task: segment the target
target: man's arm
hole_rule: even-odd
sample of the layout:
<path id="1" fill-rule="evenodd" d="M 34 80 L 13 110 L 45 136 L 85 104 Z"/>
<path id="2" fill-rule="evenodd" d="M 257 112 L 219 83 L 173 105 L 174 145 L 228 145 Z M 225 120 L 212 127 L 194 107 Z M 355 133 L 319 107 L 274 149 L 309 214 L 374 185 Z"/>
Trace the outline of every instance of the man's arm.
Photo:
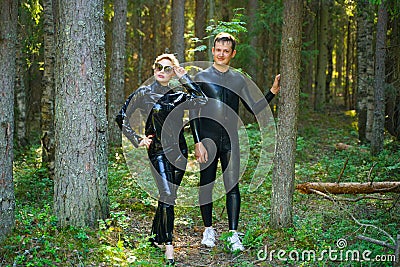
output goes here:
<path id="1" fill-rule="evenodd" d="M 257 114 L 267 106 L 266 102 L 265 104 L 265 99 L 269 104 L 275 96 L 275 95 L 279 93 L 280 89 L 280 74 L 279 74 L 275 76 L 274 82 L 271 88 L 264 97 L 264 99 L 262 99 L 255 103 L 252 99 L 248 90 L 244 92 L 244 97 L 246 98 L 245 100 L 249 102 L 250 106 L 242 100 L 247 110 L 254 114 Z"/>

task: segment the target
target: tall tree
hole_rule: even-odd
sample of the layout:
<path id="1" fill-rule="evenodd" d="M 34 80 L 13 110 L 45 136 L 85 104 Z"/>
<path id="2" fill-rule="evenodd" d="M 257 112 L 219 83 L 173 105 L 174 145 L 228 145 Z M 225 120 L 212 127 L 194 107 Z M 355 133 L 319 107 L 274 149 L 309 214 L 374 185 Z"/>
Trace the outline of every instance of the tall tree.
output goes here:
<path id="1" fill-rule="evenodd" d="M 55 91 L 54 72 L 55 50 L 55 29 L 54 14 L 55 0 L 43 0 L 43 21 L 44 61 L 43 87 L 41 102 L 41 123 L 42 139 L 41 137 L 42 145 L 42 162 L 47 164 L 50 177 L 54 177 L 54 159 L 55 155 L 54 146 L 54 98 Z"/>
<path id="2" fill-rule="evenodd" d="M 335 69 L 337 74 L 337 78 L 335 82 L 335 88 L 333 94 L 334 98 L 336 96 L 338 91 L 340 91 L 341 92 L 343 84 L 343 77 L 344 55 L 344 42 L 345 38 L 343 33 L 345 28 L 345 25 L 347 25 L 347 19 L 345 7 L 344 3 L 343 2 L 339 4 L 337 15 L 337 27 L 338 34 L 336 34 L 335 51 L 336 56 L 335 65 Z"/>
<path id="3" fill-rule="evenodd" d="M 121 132 L 117 126 L 114 120 L 115 117 L 122 105 L 125 98 L 124 90 L 125 78 L 125 65 L 126 43 L 126 33 L 127 11 L 127 0 L 114 0 L 114 15 L 113 22 L 112 41 L 111 62 L 110 60 L 111 68 L 108 95 L 108 119 L 109 125 L 108 129 L 109 137 L 109 144 L 116 146 L 121 146 L 122 142 Z"/>
<path id="4" fill-rule="evenodd" d="M 177 57 L 180 62 L 185 62 L 185 43 L 184 39 L 185 23 L 184 12 L 185 4 L 185 0 L 172 0 L 172 19 L 171 23 L 172 31 L 172 36 L 171 40 L 172 52 L 177 54 Z"/>
<path id="5" fill-rule="evenodd" d="M 248 26 L 247 24 L 250 41 L 249 39 L 250 46 L 251 46 L 255 49 L 257 48 L 258 44 L 258 34 L 256 34 L 254 25 L 255 27 L 257 20 L 257 10 L 259 9 L 258 0 L 249 0 L 248 3 Z M 249 64 L 248 71 L 254 81 L 257 81 L 257 65 L 259 65 L 259 57 L 256 57 L 256 62 L 251 62 L 251 64 Z"/>
<path id="6" fill-rule="evenodd" d="M 345 107 L 349 108 L 351 100 L 350 97 L 351 78 L 352 68 L 354 64 L 353 59 L 353 55 L 352 51 L 353 49 L 352 30 L 353 16 L 349 16 L 347 25 L 346 36 L 346 53 L 345 58 L 346 56 L 345 71 L 345 82 L 343 94 L 343 98 Z"/>
<path id="7" fill-rule="evenodd" d="M 386 85 L 385 76 L 385 69 L 386 47 L 387 32 L 388 14 L 386 7 L 384 2 L 382 2 L 379 8 L 378 17 L 377 27 L 375 55 L 375 73 L 374 96 L 374 115 L 372 132 L 371 149 L 371 155 L 377 155 L 383 150 L 384 136 L 385 110 L 385 89 Z"/>
<path id="8" fill-rule="evenodd" d="M 292 225 L 294 182 L 295 153 L 296 149 L 297 129 L 299 99 L 300 85 L 300 63 L 302 40 L 301 36 L 302 28 L 302 20 L 303 0 L 284 0 L 283 20 L 281 58 L 281 88 L 279 102 L 278 125 L 277 143 L 272 182 L 271 211 L 271 218 L 270 223 L 271 227 L 276 228 L 288 227 Z"/>
<path id="9" fill-rule="evenodd" d="M 388 52 L 388 58 L 387 62 L 392 62 L 395 64 L 388 64 L 388 68 L 386 71 L 388 74 L 388 83 L 390 83 L 390 89 L 386 95 L 386 114 L 387 112 L 386 128 L 390 134 L 394 136 L 400 142 L 400 85 L 399 81 L 400 73 L 400 17 L 396 17 L 391 20 L 390 25 L 391 33 L 389 41 L 391 45 Z"/>
<path id="10" fill-rule="evenodd" d="M 15 200 L 13 178 L 13 143 L 14 121 L 14 88 L 16 69 L 16 56 L 17 24 L 18 11 L 17 9 L 18 1 L 12 0 L 1 0 L 0 3 L 0 90 L 0 226 L 0 242 L 4 239 L 6 235 L 10 233 L 15 224 Z"/>
<path id="11" fill-rule="evenodd" d="M 60 226 L 85 226 L 96 227 L 99 219 L 105 219 L 109 211 L 109 205 L 107 193 L 107 131 L 105 87 L 104 77 L 105 69 L 105 43 L 103 21 L 104 13 L 103 8 L 104 4 L 102 0 L 90 0 L 83 2 L 79 0 L 60 0 L 58 4 L 57 33 L 56 40 L 57 44 L 55 70 L 56 93 L 55 108 L 55 162 L 54 195 L 54 211 Z"/>
<path id="12" fill-rule="evenodd" d="M 212 19 L 214 19 L 215 13 L 215 9 L 216 3 L 215 5 L 215 0 L 207 0 L 208 6 L 208 11 L 207 18 L 209 22 Z M 213 47 L 213 38 L 209 38 L 208 41 L 208 45 L 209 49 L 207 49 L 208 51 L 208 60 L 211 61 L 212 61 L 213 57 L 211 47 Z"/>
<path id="13" fill-rule="evenodd" d="M 320 2 L 319 22 L 320 21 L 319 25 L 318 48 L 318 63 L 316 76 L 315 98 L 314 109 L 317 111 L 323 111 L 325 107 L 326 101 L 326 82 L 327 74 L 326 74 L 328 59 L 328 32 L 329 24 L 328 26 L 329 16 L 329 8 L 331 4 L 331 0 L 324 0 Z"/>
<path id="14" fill-rule="evenodd" d="M 370 4 L 368 0 L 358 1 L 357 8 L 357 68 L 358 66 L 357 75 L 357 103 L 358 129 L 359 140 L 363 143 L 371 142 L 372 125 L 373 121 L 373 90 L 374 68 L 374 63 L 372 59 L 374 58 L 373 43 L 374 19 L 373 6 L 375 5 Z"/>
<path id="15" fill-rule="evenodd" d="M 206 0 L 196 0 L 195 13 L 196 14 L 195 19 L 195 36 L 201 40 L 206 36 L 206 25 L 207 11 Z M 207 56 L 206 52 L 202 51 L 203 52 L 196 52 L 195 56 L 195 60 L 198 61 L 205 61 L 207 60 Z"/>
<path id="16" fill-rule="evenodd" d="M 316 18 L 318 2 L 317 0 L 313 0 L 311 1 L 305 1 L 303 30 L 303 49 L 302 58 L 301 77 L 302 75 L 301 84 L 302 92 L 310 96 L 308 102 L 303 104 L 305 104 L 308 106 L 313 106 L 312 98 L 313 90 L 313 86 L 315 78 L 314 71 L 316 68 L 316 64 L 314 64 L 316 60 L 317 41 L 317 27 L 318 23 Z"/>
<path id="17" fill-rule="evenodd" d="M 15 125 L 14 130 L 15 134 L 14 135 L 16 143 L 21 146 L 25 146 L 28 142 L 27 137 L 27 89 L 25 85 L 27 76 L 27 71 L 28 69 L 26 55 L 25 51 L 27 50 L 25 46 L 27 38 L 32 38 L 28 34 L 26 28 L 26 22 L 32 20 L 32 18 L 25 8 L 21 6 L 25 3 L 20 3 L 19 8 L 17 32 L 16 57 L 16 78 L 14 92 L 15 113 L 14 117 Z"/>

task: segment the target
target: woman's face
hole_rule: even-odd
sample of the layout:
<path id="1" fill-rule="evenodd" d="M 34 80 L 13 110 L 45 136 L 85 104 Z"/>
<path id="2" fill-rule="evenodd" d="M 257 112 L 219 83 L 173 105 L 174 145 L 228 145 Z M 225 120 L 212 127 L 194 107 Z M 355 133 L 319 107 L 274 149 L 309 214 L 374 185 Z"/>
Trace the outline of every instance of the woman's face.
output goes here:
<path id="1" fill-rule="evenodd" d="M 172 62 L 168 59 L 161 59 L 161 60 L 155 63 L 154 74 L 155 79 L 162 85 L 165 86 L 167 86 L 169 82 L 169 80 L 175 75 Z"/>

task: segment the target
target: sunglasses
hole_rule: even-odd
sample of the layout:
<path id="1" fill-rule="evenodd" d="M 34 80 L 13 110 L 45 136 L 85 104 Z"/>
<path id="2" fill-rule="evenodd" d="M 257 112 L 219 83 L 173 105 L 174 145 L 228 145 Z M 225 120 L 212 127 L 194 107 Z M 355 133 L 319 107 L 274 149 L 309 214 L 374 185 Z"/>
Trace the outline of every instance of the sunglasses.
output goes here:
<path id="1" fill-rule="evenodd" d="M 158 71 L 159 72 L 163 71 L 167 74 L 168 74 L 172 73 L 173 69 L 173 66 L 163 66 L 163 65 L 159 63 L 155 63 L 154 66 L 154 70 Z"/>

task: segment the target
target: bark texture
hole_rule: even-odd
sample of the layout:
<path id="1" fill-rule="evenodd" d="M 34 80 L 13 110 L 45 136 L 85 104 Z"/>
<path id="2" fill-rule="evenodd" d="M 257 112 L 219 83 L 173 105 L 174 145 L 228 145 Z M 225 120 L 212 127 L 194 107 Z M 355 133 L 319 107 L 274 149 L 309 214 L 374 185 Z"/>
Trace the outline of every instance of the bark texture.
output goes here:
<path id="1" fill-rule="evenodd" d="M 13 103 L 14 105 L 14 86 L 16 70 L 16 50 L 17 28 L 17 1 L 13 0 L 2 0 L 0 3 L 0 90 L 0 242 L 11 232 L 15 224 L 15 200 L 13 178 L 13 142 L 14 120 Z"/>
<path id="2" fill-rule="evenodd" d="M 400 193 L 400 182 L 392 182 L 356 183 L 329 183 L 316 182 L 312 183 L 308 183 L 298 184 L 295 189 L 304 194 L 308 194 L 313 193 L 311 189 L 319 191 L 324 193 L 337 194 L 368 194 L 388 192 L 393 192 Z"/>
<path id="3" fill-rule="evenodd" d="M 371 149 L 371 155 L 377 155 L 383 150 L 384 136 L 385 110 L 385 89 L 386 85 L 385 78 L 385 69 L 386 47 L 387 32 L 388 14 L 384 4 L 381 4 L 379 10 L 378 15 L 377 32 L 376 41 L 375 64 L 375 73 L 374 96 L 374 115 L 372 132 Z"/>
<path id="4" fill-rule="evenodd" d="M 172 37 L 171 41 L 172 53 L 176 53 L 177 57 L 180 62 L 185 62 L 185 43 L 184 39 L 185 23 L 184 12 L 185 4 L 185 0 L 172 0 L 172 19 L 171 23 L 172 31 Z"/>
<path id="5" fill-rule="evenodd" d="M 41 139 L 42 143 L 42 162 L 47 164 L 50 177 L 54 178 L 54 160 L 55 156 L 54 143 L 54 118 L 55 84 L 54 79 L 55 43 L 54 2 L 56 0 L 43 0 L 43 10 L 44 24 L 43 28 L 44 36 L 44 62 L 43 85 L 43 89 L 41 101 L 41 127 L 42 135 Z"/>
<path id="6" fill-rule="evenodd" d="M 298 113 L 299 105 L 300 79 L 300 64 L 301 40 L 302 18 L 303 1 L 299 0 L 288 0 L 284 2 L 284 20 L 282 38 L 281 62 L 282 66 L 281 79 L 281 88 L 279 102 L 278 127 L 277 145 L 272 182 L 271 213 L 271 219 L 270 223 L 272 228 L 283 228 L 291 226 L 293 221 L 292 215 L 293 211 L 294 175 L 297 130 Z"/>
<path id="7" fill-rule="evenodd" d="M 372 6 L 367 0 L 363 0 L 358 2 L 357 11 L 357 62 L 358 60 L 357 69 L 357 104 L 358 126 L 358 130 L 359 138 L 362 143 L 366 143 L 371 141 L 372 126 L 373 120 L 373 90 L 374 68 L 373 60 L 374 56 L 373 45 L 374 19 Z"/>
<path id="8" fill-rule="evenodd" d="M 206 30 L 205 32 L 206 27 L 207 15 L 207 9 L 206 0 L 196 0 L 196 4 L 195 8 L 196 12 L 195 21 L 195 36 L 201 40 L 206 36 Z M 204 51 L 200 52 L 196 52 L 195 55 L 195 60 L 198 61 L 206 61 L 207 59 L 207 51 Z"/>
<path id="9" fill-rule="evenodd" d="M 112 37 L 111 67 L 109 88 L 108 93 L 108 115 L 109 127 L 108 131 L 109 135 L 109 144 L 115 146 L 121 146 L 122 142 L 122 136 L 120 130 L 115 122 L 115 116 L 117 115 L 125 100 L 124 88 L 125 82 L 125 64 L 126 42 L 126 33 L 127 11 L 127 0 L 114 0 L 114 13 Z"/>
<path id="10" fill-rule="evenodd" d="M 56 81 L 55 122 L 55 168 L 54 191 L 54 211 L 60 226 L 70 225 L 96 227 L 99 219 L 105 219 L 108 214 L 109 209 L 107 193 L 107 126 L 104 76 L 105 70 L 105 44 L 103 22 L 103 0 L 92 0 L 83 2 L 79 0 L 69 0 L 58 2 L 59 17 L 57 21 Z"/>

